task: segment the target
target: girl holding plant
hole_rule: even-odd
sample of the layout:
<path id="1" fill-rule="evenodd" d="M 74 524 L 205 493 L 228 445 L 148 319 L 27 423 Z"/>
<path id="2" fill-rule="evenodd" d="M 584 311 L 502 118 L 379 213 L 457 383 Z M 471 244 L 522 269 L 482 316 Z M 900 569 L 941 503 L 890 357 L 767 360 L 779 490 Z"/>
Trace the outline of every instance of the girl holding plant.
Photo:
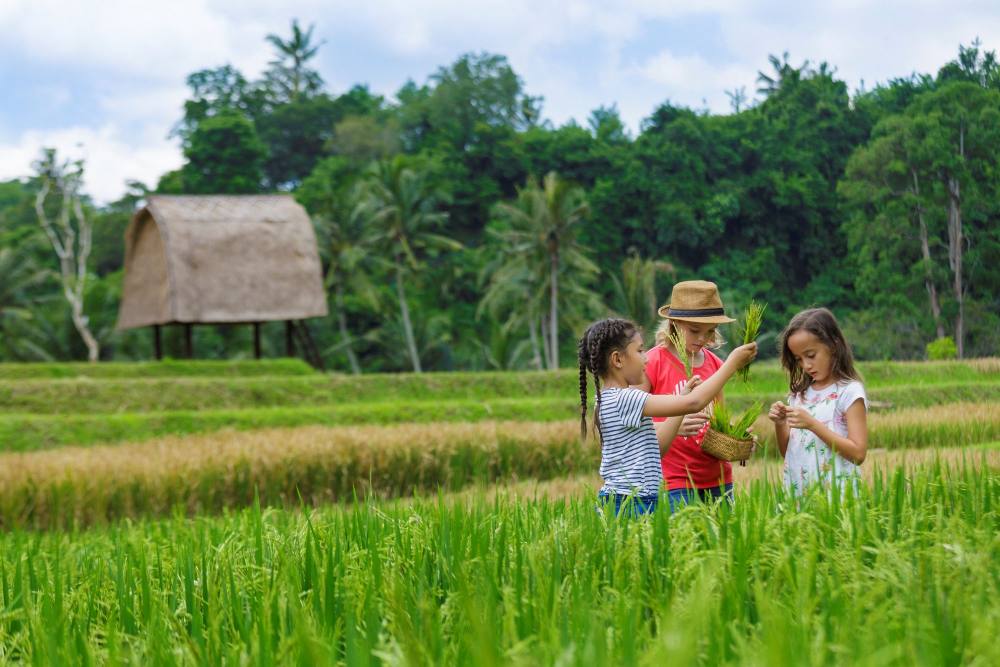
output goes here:
<path id="1" fill-rule="evenodd" d="M 860 374 L 855 370 L 852 352 L 832 313 L 824 308 L 805 310 L 793 317 L 781 336 L 781 362 L 790 378 L 790 392 L 787 403 L 777 402 L 770 407 L 769 417 L 775 425 L 777 445 L 785 460 L 783 477 L 785 485 L 797 496 L 816 483 L 828 487 L 845 483 L 856 485 L 860 467 L 867 455 L 867 398 Z"/>
<path id="2" fill-rule="evenodd" d="M 705 281 L 683 281 L 673 286 L 670 302 L 657 311 L 663 319 L 656 333 L 656 346 L 649 351 L 645 376 L 637 388 L 656 394 L 676 395 L 684 392 L 689 379 L 710 380 L 725 364 L 712 350 L 721 346 L 724 342 L 718 330 L 718 325 L 736 321 L 726 315 L 716 284 Z M 671 511 L 695 499 L 696 494 L 703 500 L 711 500 L 724 496 L 732 498 L 732 465 L 702 451 L 701 444 L 708 426 L 708 410 L 667 419 L 654 419 L 660 443 L 669 443 L 661 459 L 662 472 L 667 489 Z M 721 401 L 723 397 L 720 390 L 713 401 Z"/>
<path id="3" fill-rule="evenodd" d="M 596 399 L 594 428 L 600 438 L 602 455 L 600 470 L 604 483 L 599 495 L 603 502 L 614 505 L 616 516 L 627 501 L 630 514 L 641 514 L 655 510 L 663 480 L 660 458 L 660 446 L 652 419 L 679 416 L 701 410 L 721 391 L 724 384 L 738 369 L 756 357 L 757 343 L 742 346 L 733 351 L 725 362 L 705 381 L 684 382 L 688 392 L 681 395 L 652 395 L 634 386 L 646 379 L 646 356 L 640 331 L 634 323 L 620 319 L 605 319 L 592 324 L 579 341 L 578 350 L 581 409 L 581 437 L 587 437 L 587 373 L 593 376 Z"/>

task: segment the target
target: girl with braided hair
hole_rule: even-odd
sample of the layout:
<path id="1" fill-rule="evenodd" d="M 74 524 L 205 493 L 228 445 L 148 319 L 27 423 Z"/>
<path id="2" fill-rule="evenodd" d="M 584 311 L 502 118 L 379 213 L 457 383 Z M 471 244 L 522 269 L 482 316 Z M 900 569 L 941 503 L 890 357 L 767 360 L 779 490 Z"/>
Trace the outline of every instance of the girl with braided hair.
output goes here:
<path id="1" fill-rule="evenodd" d="M 655 511 L 663 478 L 660 460 L 660 449 L 652 418 L 678 416 L 700 411 L 721 391 L 725 383 L 737 370 L 753 360 L 757 352 L 756 342 L 736 348 L 718 370 L 707 381 L 694 380 L 688 385 L 689 393 L 678 395 L 653 395 L 632 386 L 642 383 L 645 376 L 646 357 L 641 333 L 636 325 L 628 320 L 610 318 L 596 322 L 589 327 L 578 344 L 581 409 L 581 438 L 587 436 L 587 373 L 592 374 L 596 398 L 594 429 L 601 442 L 602 456 L 600 472 L 604 482 L 598 497 L 605 503 L 614 502 L 616 516 L 620 513 L 623 503 L 628 502 L 627 514 L 634 515 Z"/>

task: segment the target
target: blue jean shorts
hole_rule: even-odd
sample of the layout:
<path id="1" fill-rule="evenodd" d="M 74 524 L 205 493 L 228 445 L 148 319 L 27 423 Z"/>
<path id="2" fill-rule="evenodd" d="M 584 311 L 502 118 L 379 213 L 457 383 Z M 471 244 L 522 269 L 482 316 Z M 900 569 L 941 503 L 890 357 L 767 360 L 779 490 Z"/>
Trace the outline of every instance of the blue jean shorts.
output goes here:
<path id="1" fill-rule="evenodd" d="M 668 500 L 671 513 L 675 512 L 680 508 L 697 500 L 704 502 L 712 502 L 723 497 L 732 504 L 733 500 L 733 484 L 730 483 L 723 486 L 719 486 L 696 489 L 692 488 L 674 489 L 668 491 Z"/>
<path id="2" fill-rule="evenodd" d="M 613 501 L 615 510 L 615 516 L 620 516 L 624 508 L 625 516 L 632 517 L 653 513 L 657 507 L 659 499 L 659 495 L 638 496 L 638 495 L 601 492 L 598 496 L 598 512 L 602 511 L 604 507 L 609 507 Z"/>

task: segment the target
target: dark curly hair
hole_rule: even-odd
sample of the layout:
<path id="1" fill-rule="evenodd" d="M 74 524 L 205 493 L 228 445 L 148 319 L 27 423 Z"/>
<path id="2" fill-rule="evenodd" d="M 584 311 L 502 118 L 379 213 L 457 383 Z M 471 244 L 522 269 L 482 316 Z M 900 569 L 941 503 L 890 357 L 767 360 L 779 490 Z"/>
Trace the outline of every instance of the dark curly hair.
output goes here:
<path id="1" fill-rule="evenodd" d="M 581 407 L 581 438 L 585 440 L 587 433 L 586 419 L 587 409 L 587 372 L 592 373 L 597 403 L 594 418 L 594 429 L 600 438 L 599 414 L 600 410 L 600 378 L 607 374 L 609 356 L 612 351 L 625 349 L 639 330 L 636 324 L 626 319 L 608 318 L 591 324 L 578 343 L 579 376 Z"/>
<path id="2" fill-rule="evenodd" d="M 789 375 L 790 391 L 794 394 L 802 394 L 811 384 L 812 380 L 802 369 L 788 345 L 788 339 L 797 331 L 806 331 L 813 334 L 830 349 L 831 363 L 831 375 L 836 381 L 847 380 L 864 381 L 855 367 L 852 351 L 843 334 L 833 313 L 825 308 L 813 308 L 801 312 L 793 317 L 780 336 L 780 353 L 782 366 Z"/>

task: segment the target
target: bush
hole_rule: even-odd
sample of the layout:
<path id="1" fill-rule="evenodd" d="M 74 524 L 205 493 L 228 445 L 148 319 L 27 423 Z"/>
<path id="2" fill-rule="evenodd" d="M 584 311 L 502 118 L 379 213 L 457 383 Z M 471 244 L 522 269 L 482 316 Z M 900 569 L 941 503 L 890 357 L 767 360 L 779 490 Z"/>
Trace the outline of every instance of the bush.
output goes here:
<path id="1" fill-rule="evenodd" d="M 957 345 L 951 336 L 945 336 L 927 344 L 926 349 L 928 360 L 950 360 L 957 358 Z"/>

